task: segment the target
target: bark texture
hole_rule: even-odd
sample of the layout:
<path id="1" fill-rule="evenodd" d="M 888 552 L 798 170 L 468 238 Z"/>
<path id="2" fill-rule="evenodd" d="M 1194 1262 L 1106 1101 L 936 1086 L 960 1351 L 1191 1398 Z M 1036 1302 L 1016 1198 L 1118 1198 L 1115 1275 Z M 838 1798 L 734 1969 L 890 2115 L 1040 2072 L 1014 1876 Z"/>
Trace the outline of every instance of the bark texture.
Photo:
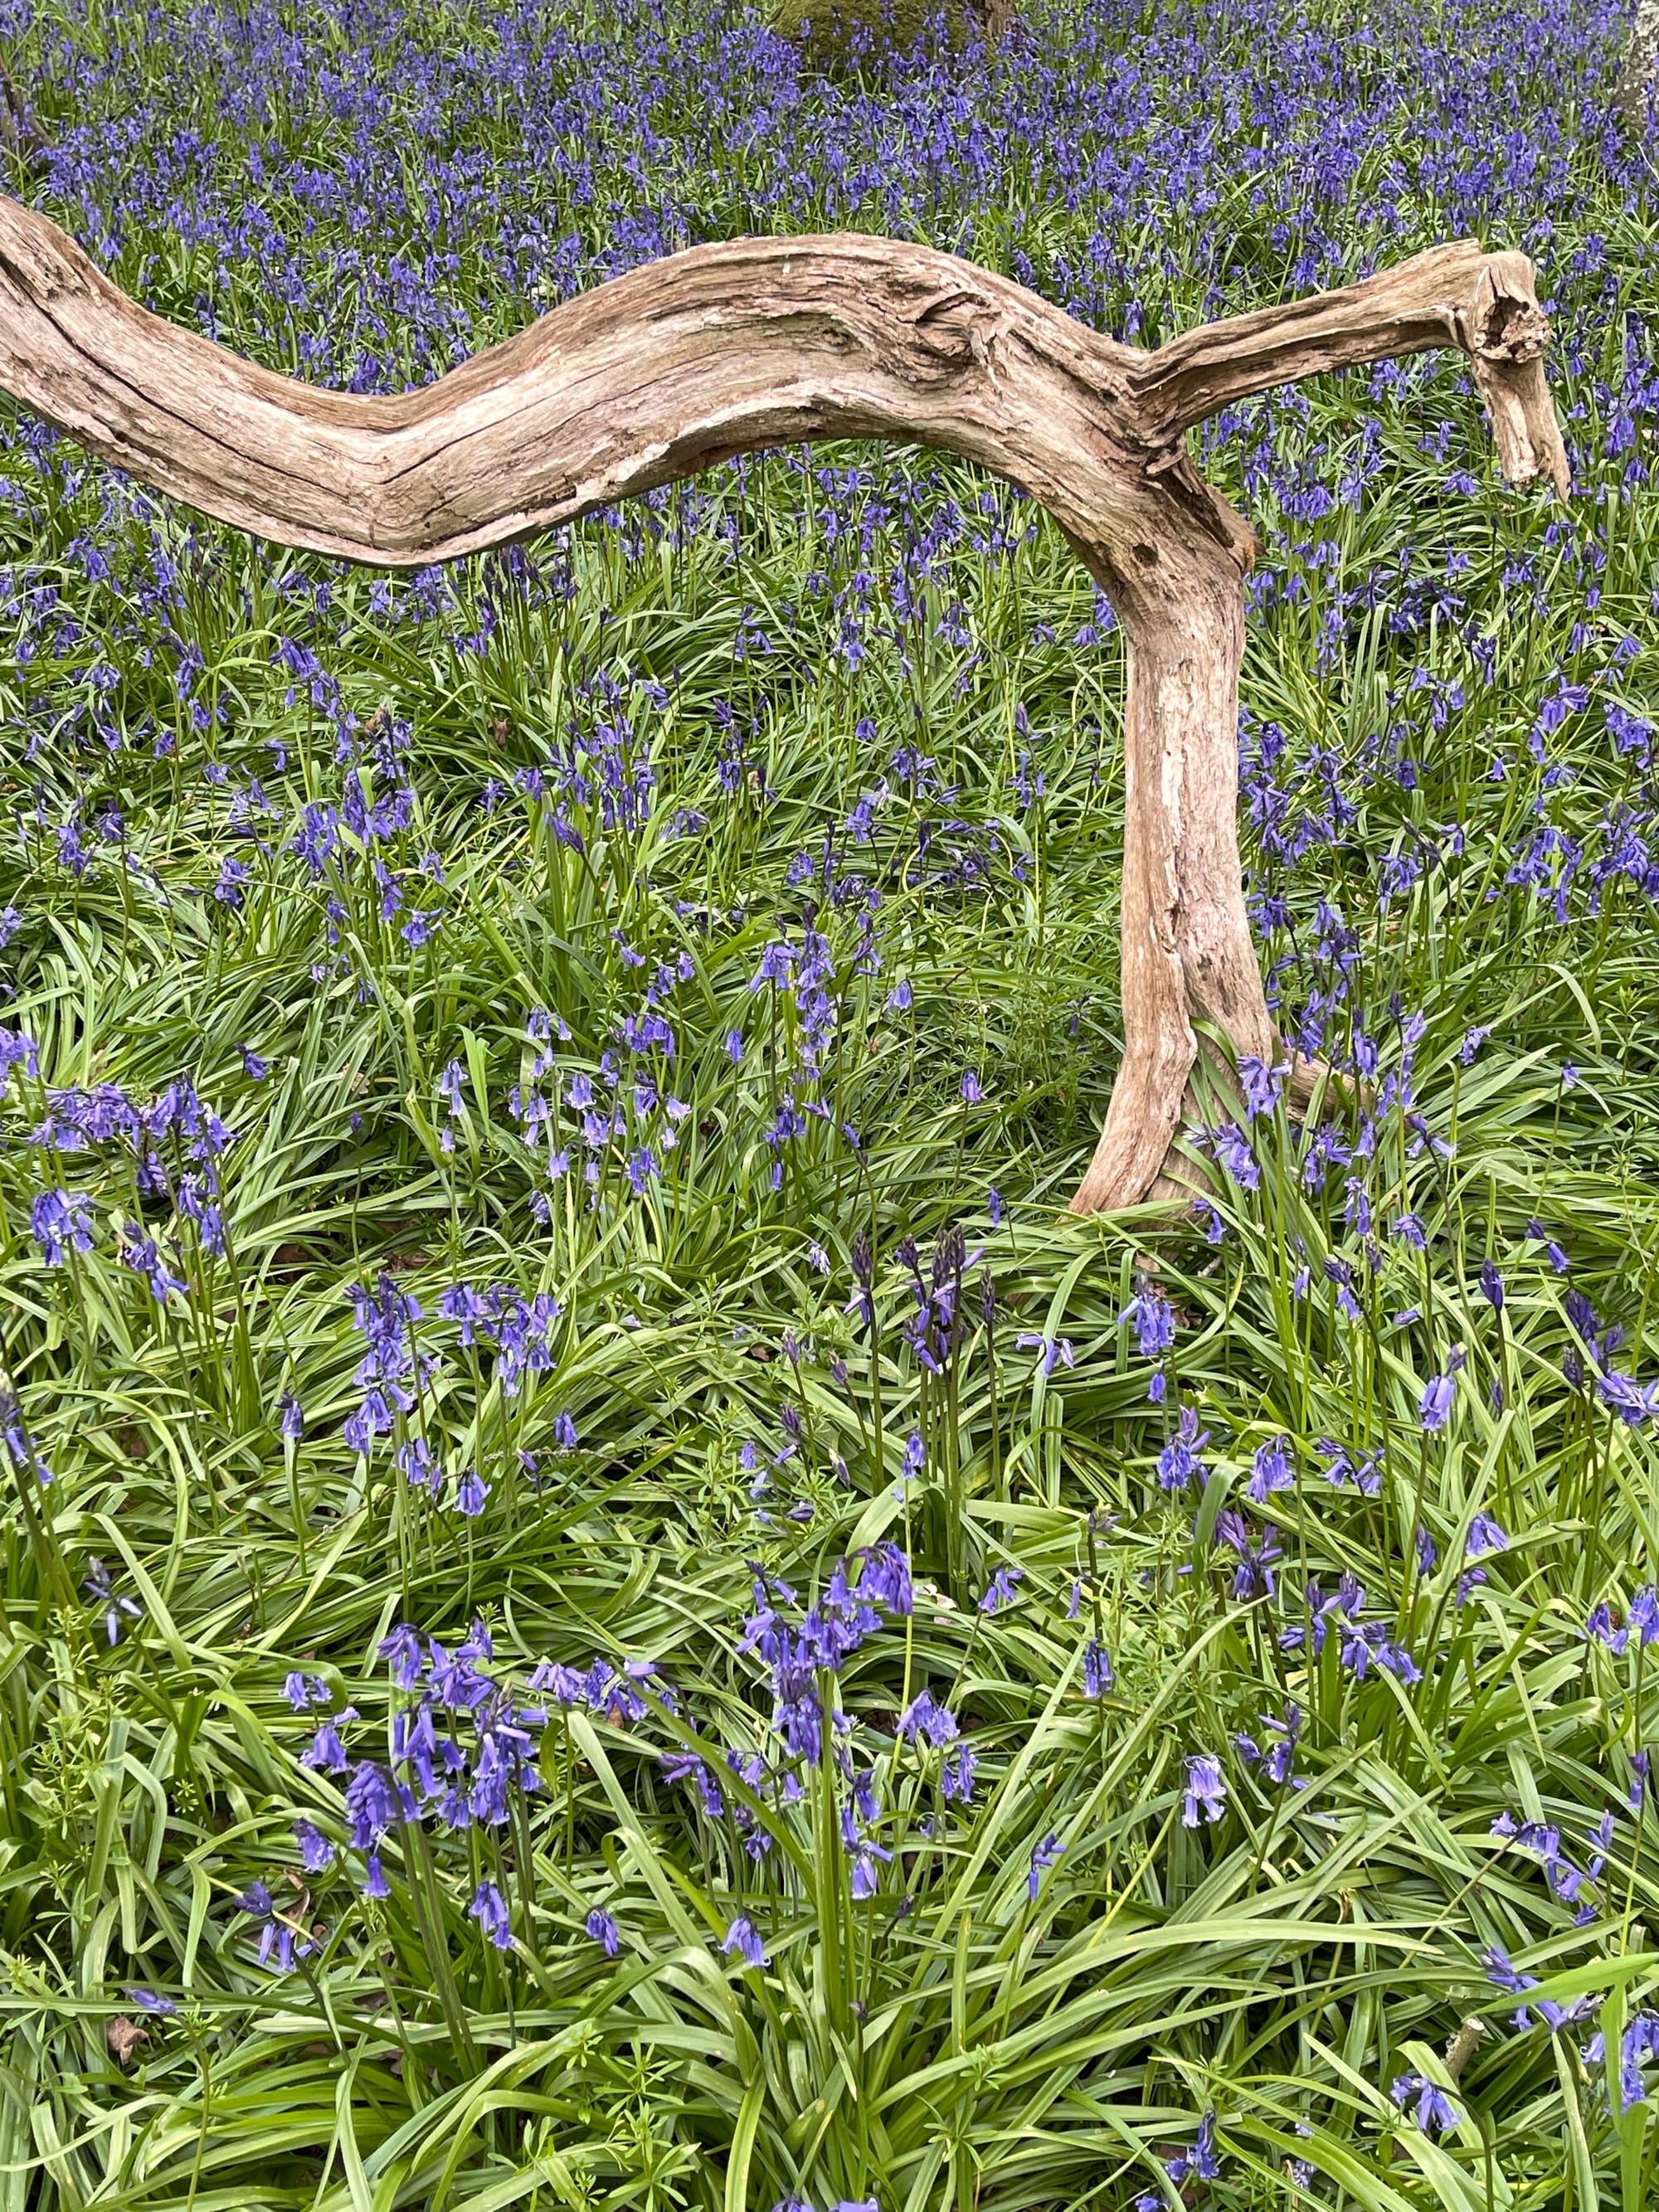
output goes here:
<path id="1" fill-rule="evenodd" d="M 811 63 L 829 73 L 854 68 L 886 55 L 907 53 L 919 44 L 959 52 L 973 40 L 1000 46 L 1014 21 L 1013 0 L 775 0 L 771 27 L 782 36 L 798 41 Z"/>
<path id="2" fill-rule="evenodd" d="M 580 296 L 421 391 L 385 398 L 335 394 L 276 376 L 149 313 L 125 295 L 51 222 L 0 198 L 0 386 L 106 459 L 205 513 L 280 544 L 392 568 L 456 557 L 570 520 L 749 450 L 821 438 L 887 438 L 954 452 L 1012 481 L 1048 508 L 1113 604 L 1127 640 L 1126 835 L 1122 908 L 1123 1060 L 1097 1153 L 1073 1206 L 1079 1212 L 1140 1200 L 1158 1180 L 1197 1054 L 1194 1014 L 1212 1021 L 1237 1053 L 1270 1058 L 1275 1045 L 1243 903 L 1236 821 L 1237 680 L 1252 533 L 1187 458 L 1183 431 L 1232 401 L 1291 379 L 1448 344 L 1470 354 L 1508 475 L 1567 487 L 1566 459 L 1540 365 L 1547 332 L 1526 260 L 1464 241 L 1437 247 L 1353 287 L 1206 326 L 1148 353 L 1093 332 L 1009 280 L 931 249 L 854 234 L 711 244 L 647 266 Z"/>
<path id="3" fill-rule="evenodd" d="M 1644 127 L 1650 104 L 1659 98 L 1659 0 L 1638 0 L 1614 96 L 1615 108 L 1638 130 Z"/>

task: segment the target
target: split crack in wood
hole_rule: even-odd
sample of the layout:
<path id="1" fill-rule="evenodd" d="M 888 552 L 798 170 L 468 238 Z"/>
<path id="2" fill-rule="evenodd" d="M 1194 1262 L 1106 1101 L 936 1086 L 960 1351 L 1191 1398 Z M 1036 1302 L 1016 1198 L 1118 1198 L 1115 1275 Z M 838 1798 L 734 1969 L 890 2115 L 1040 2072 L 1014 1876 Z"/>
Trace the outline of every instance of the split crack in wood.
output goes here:
<path id="1" fill-rule="evenodd" d="M 1288 380 L 1452 344 L 1468 356 L 1506 477 L 1569 489 L 1566 456 L 1542 363 L 1549 333 L 1527 258 L 1465 240 L 1433 248 L 1353 286 L 1228 319 L 1143 351 L 1096 333 L 1010 280 L 932 249 L 854 233 L 697 246 L 597 287 L 421 390 L 386 398 L 332 393 L 278 376 L 140 308 L 47 219 L 0 198 L 0 386 L 101 458 L 202 512 L 281 544 L 392 568 L 453 558 L 551 526 L 768 445 L 874 437 L 948 450 L 1008 479 L 1048 509 L 1113 606 L 1127 644 L 1121 966 L 1124 1054 L 1094 1159 L 1071 1206 L 1079 1213 L 1130 1205 L 1160 1188 L 1200 1054 L 1196 1020 L 1218 1030 L 1232 1054 L 1273 1061 L 1278 1048 L 1245 910 L 1237 828 L 1237 683 L 1254 534 L 1196 469 L 1184 433 L 1233 403 Z M 1305 1104 L 1314 1071 L 1297 1062 L 1291 1088 Z"/>

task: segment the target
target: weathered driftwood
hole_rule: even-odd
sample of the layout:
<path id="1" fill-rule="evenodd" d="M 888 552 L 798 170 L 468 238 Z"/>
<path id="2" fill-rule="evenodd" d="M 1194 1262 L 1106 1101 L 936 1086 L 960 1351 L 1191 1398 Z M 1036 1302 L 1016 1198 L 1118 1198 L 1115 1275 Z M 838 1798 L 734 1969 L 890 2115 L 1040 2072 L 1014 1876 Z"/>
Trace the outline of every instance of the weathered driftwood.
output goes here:
<path id="1" fill-rule="evenodd" d="M 405 567 L 464 555 L 574 518 L 761 447 L 827 438 L 888 438 L 951 451 L 1014 482 L 1048 509 L 1115 609 L 1127 646 L 1121 984 L 1125 1053 L 1097 1149 L 1073 1207 L 1082 1212 L 1140 1200 L 1159 1178 L 1198 1054 L 1194 1017 L 1207 1018 L 1240 1054 L 1272 1060 L 1276 1045 L 1244 908 L 1236 822 L 1237 684 L 1252 532 L 1188 459 L 1183 432 L 1234 401 L 1295 378 L 1448 344 L 1471 355 L 1507 475 L 1567 485 L 1566 459 L 1539 358 L 1547 335 L 1526 260 L 1467 241 L 1440 246 L 1355 286 L 1220 322 L 1146 352 L 1097 334 L 1012 282 L 947 255 L 887 239 L 850 234 L 714 243 L 644 267 L 575 299 L 424 389 L 396 397 L 352 397 L 305 386 L 255 366 L 138 307 L 48 221 L 0 199 L 0 386 L 112 464 L 202 511 L 277 543 L 378 565 Z"/>

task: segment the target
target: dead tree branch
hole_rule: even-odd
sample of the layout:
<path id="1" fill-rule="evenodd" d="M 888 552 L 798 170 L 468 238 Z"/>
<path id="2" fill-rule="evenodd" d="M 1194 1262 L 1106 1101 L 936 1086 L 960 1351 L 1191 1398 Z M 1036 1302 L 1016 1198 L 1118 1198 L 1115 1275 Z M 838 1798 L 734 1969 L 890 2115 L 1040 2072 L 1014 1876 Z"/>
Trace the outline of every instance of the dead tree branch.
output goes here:
<path id="1" fill-rule="evenodd" d="M 1237 1053 L 1272 1059 L 1275 1044 L 1243 903 L 1236 823 L 1237 678 L 1253 536 L 1188 459 L 1182 432 L 1237 399 L 1294 379 L 1449 344 L 1470 355 L 1508 475 L 1567 487 L 1566 459 L 1540 365 L 1547 333 L 1526 259 L 1466 241 L 1440 246 L 1352 287 L 1208 325 L 1147 353 L 1095 333 L 1011 281 L 928 248 L 855 234 L 710 244 L 644 267 L 574 300 L 422 390 L 394 397 L 352 397 L 306 386 L 261 368 L 140 308 L 46 219 L 0 199 L 0 386 L 102 458 L 206 514 L 276 543 L 389 568 L 453 558 L 574 519 L 747 451 L 822 438 L 883 438 L 951 451 L 1013 482 L 1048 509 L 1115 609 L 1127 646 L 1122 988 L 1125 1054 L 1097 1153 L 1073 1206 L 1080 1212 L 1139 1201 L 1159 1177 L 1197 1054 L 1193 1014 L 1212 1020 Z"/>

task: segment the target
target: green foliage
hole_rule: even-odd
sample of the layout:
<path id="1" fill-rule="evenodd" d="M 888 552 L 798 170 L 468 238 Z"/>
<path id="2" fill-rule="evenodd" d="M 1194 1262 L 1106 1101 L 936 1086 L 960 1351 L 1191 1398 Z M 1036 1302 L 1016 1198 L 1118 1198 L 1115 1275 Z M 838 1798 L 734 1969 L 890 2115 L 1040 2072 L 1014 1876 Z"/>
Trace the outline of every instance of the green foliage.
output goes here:
<path id="1" fill-rule="evenodd" d="M 0 670 L 4 1033 L 27 1036 L 0 1104 L 0 1324 L 9 1492 L 0 1535 L 0 2212 L 769 2206 L 878 2200 L 883 2212 L 1170 2206 L 1638 2211 L 1655 2199 L 1655 2130 L 1589 2045 L 1652 2017 L 1659 1846 L 1628 1794 L 1655 1696 L 1631 1604 L 1656 1572 L 1654 1423 L 1620 1418 L 1598 1374 L 1652 1387 L 1658 1225 L 1652 896 L 1629 846 L 1651 808 L 1648 757 L 1609 732 L 1659 717 L 1650 646 L 1659 509 L 1629 457 L 1647 456 L 1652 218 L 1582 148 L 1549 264 L 1609 293 L 1556 368 L 1582 490 L 1571 514 L 1495 482 L 1473 394 L 1445 359 L 1261 402 L 1206 443 L 1267 547 L 1246 664 L 1246 859 L 1286 1027 L 1324 995 L 1328 1053 L 1364 1068 L 1302 1127 L 1270 1106 L 1204 1224 L 1063 1218 L 1115 1071 L 1121 652 L 1084 576 L 1027 500 L 964 467 L 857 449 L 771 456 L 527 550 L 392 585 L 195 523 L 9 422 Z M 501 1821 L 386 1823 L 374 1878 L 316 1718 L 384 1766 L 416 1700 L 381 1651 L 404 1621 L 456 1654 L 483 1622 L 535 1763 Z M 884 1609 L 835 1679 L 847 1765 L 781 1757 L 753 1583 L 793 1626 L 846 1558 L 897 1540 L 915 1560 L 915 1610 Z M 107 228 L 113 272 L 183 317 L 208 283 L 166 197 Z M 365 1443 L 358 1288 L 417 1301 L 409 1399 Z M 440 1306 L 455 1285 L 557 1303 L 522 1367 Z M 226 340 L 290 368 L 301 344 L 246 266 L 209 287 Z M 1079 245 L 1066 207 L 1040 194 L 984 215 L 1044 283 Z M 476 243 L 456 246 L 453 329 L 476 340 L 515 313 Z M 978 1759 L 971 1804 L 900 1717 L 926 1689 Z M 1515 2027 L 1484 1955 L 1495 1945 L 1579 2019 Z M 1285 256 L 1240 186 L 1233 283 L 1273 295 Z M 1170 326 L 1216 305 L 1193 226 L 1168 236 Z M 33 1209 L 54 1189 L 86 1200 L 87 1235 L 48 1264 Z M 624 1122 L 589 1139 L 572 1088 L 611 1054 Z M 1280 1547 L 1273 1595 L 1252 1595 L 1225 1512 Z M 1425 2132 L 1389 2094 L 1409 2074 L 1452 2094 L 1455 2120 Z M 1158 1288 L 1176 1340 L 1154 1363 L 1125 1312 Z M 100 1085 L 150 1119 L 76 1143 Z M 568 1705 L 537 1668 L 641 1668 Z M 430 33 L 465 54 L 504 30 L 456 4 Z M 1220 2172 L 1170 2179 L 1213 2112 Z M 211 99 L 157 26 L 155 80 Z M 1293 1787 L 1237 1745 L 1267 1753 L 1300 1707 Z M 1221 1764 L 1218 1820 L 1187 1801 L 1197 1757 Z M 353 157 L 343 135 L 304 179 L 322 203 Z M 283 202 L 307 253 L 353 240 Z M 1204 1474 L 1168 1489 L 1186 1409 Z M 1254 1498 L 1259 1454 L 1282 1438 L 1288 1484 Z M 702 1759 L 720 1806 L 665 1768 L 664 1753 Z M 1443 2051 L 1471 2014 L 1486 2024 L 1454 2083 Z M 655 996 L 673 1041 L 623 1042 Z M 418 1443 L 440 1472 L 435 1495 L 396 1469 Z M 487 1884 L 507 1911 L 506 1947 L 471 1910 Z M 177 1289 L 121 1257 L 148 1237 Z M 722 1947 L 744 1914 L 767 1964 Z"/>

